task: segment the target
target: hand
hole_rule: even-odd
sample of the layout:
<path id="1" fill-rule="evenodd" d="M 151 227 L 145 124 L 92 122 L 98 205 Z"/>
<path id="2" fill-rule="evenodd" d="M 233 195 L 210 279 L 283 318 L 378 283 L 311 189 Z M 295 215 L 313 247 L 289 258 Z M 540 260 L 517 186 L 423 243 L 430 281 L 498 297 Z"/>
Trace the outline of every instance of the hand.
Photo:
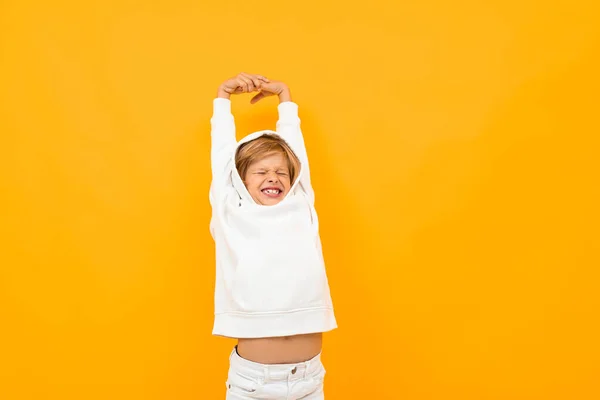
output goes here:
<path id="1" fill-rule="evenodd" d="M 277 81 L 270 81 L 268 82 L 263 82 L 259 89 L 259 93 L 251 99 L 251 104 L 254 104 L 259 101 L 266 97 L 275 95 L 279 96 L 281 102 L 287 101 L 291 101 L 291 97 L 290 92 L 288 87 L 285 83 Z"/>
<path id="2" fill-rule="evenodd" d="M 251 93 L 261 88 L 263 84 L 270 82 L 268 79 L 263 76 L 254 74 L 240 73 L 235 77 L 228 79 L 219 86 L 218 96 L 228 98 L 232 94 Z"/>

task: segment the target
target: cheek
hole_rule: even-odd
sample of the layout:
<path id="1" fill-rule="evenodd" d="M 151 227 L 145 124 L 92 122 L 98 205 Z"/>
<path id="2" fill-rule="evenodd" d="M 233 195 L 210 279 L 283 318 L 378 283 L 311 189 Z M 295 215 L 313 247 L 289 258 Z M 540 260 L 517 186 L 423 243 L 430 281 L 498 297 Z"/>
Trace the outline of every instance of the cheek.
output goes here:
<path id="1" fill-rule="evenodd" d="M 261 180 L 259 177 L 253 176 L 248 176 L 246 180 L 245 181 L 247 188 L 252 189 L 257 189 L 261 184 Z"/>

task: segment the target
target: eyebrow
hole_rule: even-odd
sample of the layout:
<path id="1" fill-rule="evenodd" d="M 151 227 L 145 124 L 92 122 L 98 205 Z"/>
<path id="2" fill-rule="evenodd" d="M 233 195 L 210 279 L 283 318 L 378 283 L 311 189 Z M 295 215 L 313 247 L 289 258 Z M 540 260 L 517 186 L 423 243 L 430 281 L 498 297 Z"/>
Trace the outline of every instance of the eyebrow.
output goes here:
<path id="1" fill-rule="evenodd" d="M 260 166 L 262 167 L 251 167 L 250 170 L 257 171 L 262 171 L 269 170 L 270 168 Z M 289 168 L 285 166 L 280 166 L 282 167 L 273 168 L 271 168 L 275 170 L 278 171 L 284 170 L 285 171 L 289 171 Z"/>

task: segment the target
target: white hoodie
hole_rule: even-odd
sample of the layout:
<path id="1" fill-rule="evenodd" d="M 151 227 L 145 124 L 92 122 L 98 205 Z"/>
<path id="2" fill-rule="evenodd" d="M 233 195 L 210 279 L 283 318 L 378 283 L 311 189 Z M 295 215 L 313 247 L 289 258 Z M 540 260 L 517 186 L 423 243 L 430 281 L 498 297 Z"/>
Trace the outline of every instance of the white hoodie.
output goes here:
<path id="1" fill-rule="evenodd" d="M 216 248 L 215 318 L 212 334 L 236 338 L 276 337 L 328 331 L 337 328 L 322 253 L 317 216 L 314 206 L 314 194 L 310 181 L 309 167 L 298 115 L 298 106 L 292 102 L 283 102 L 278 105 L 279 116 L 276 133 L 268 130 L 252 133 L 236 144 L 236 134 L 230 99 L 217 98 L 213 100 L 211 164 L 212 176 L 210 199 L 212 214 L 210 229 Z M 259 205 L 252 199 L 235 167 L 235 153 L 238 146 L 266 134 L 277 134 L 286 141 L 300 160 L 301 166 L 299 175 L 284 199 L 273 206 Z"/>

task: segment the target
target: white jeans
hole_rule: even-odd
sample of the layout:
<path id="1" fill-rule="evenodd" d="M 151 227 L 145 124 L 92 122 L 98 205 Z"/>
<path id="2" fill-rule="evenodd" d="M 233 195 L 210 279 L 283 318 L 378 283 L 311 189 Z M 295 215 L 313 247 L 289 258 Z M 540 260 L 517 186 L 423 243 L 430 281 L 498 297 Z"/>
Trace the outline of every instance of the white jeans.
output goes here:
<path id="1" fill-rule="evenodd" d="M 274 400 L 324 400 L 323 381 L 326 372 L 320 359 L 320 354 L 308 361 L 291 364 L 260 364 L 245 359 L 239 356 L 235 347 L 230 356 L 230 367 L 228 375 L 226 400 L 247 400 L 251 399 Z"/>

